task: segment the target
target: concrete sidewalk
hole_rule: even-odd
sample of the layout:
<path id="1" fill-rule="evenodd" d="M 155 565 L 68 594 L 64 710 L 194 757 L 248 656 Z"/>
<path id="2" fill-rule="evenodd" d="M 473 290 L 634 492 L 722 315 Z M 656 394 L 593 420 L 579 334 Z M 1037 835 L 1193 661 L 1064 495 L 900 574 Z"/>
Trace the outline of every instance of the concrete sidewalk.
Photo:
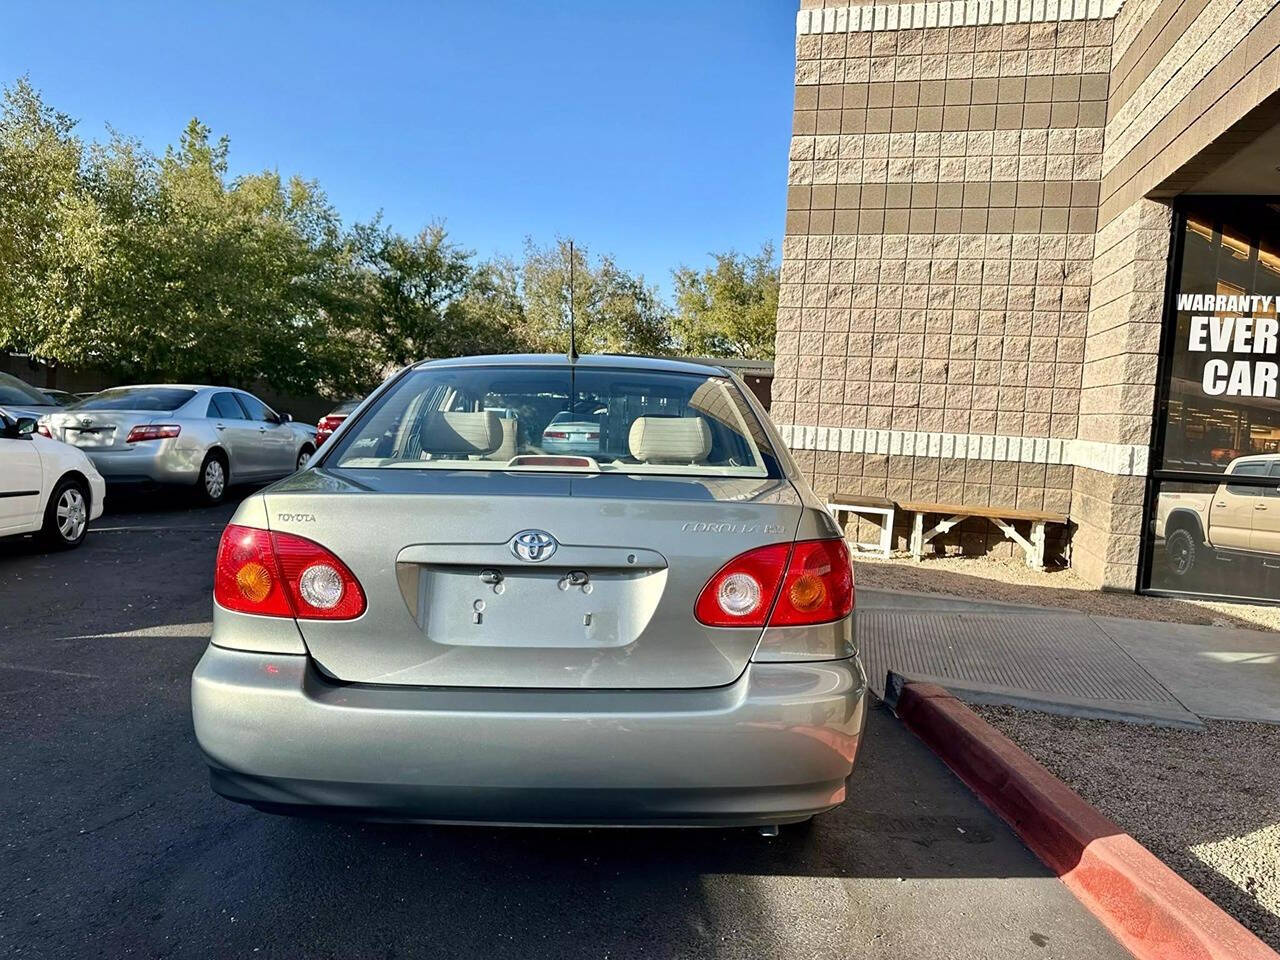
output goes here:
<path id="1" fill-rule="evenodd" d="M 1280 724 L 1280 634 L 1240 629 L 1101 617 L 1074 611 L 967 600 L 960 597 L 867 589 L 858 590 L 858 639 L 873 687 L 881 696 L 889 669 L 907 677 L 939 683 L 971 702 L 1007 704 L 1076 715 L 1143 721 L 1197 728 L 1202 718 L 1244 720 Z"/>

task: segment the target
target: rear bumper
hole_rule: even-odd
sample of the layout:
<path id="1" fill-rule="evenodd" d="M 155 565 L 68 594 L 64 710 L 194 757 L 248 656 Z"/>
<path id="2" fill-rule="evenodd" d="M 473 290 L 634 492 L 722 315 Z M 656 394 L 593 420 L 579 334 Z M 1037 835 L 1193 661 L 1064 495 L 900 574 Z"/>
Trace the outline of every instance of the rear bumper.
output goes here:
<path id="1" fill-rule="evenodd" d="M 137 444 L 125 449 L 114 448 L 106 449 L 80 448 L 110 485 L 150 485 L 193 484 L 198 480 L 200 466 L 203 458 L 194 451 L 172 445 L 172 441 L 154 441 Z"/>
<path id="2" fill-rule="evenodd" d="M 195 735 L 210 764 L 213 788 L 228 798 L 268 809 L 418 821 L 571 824 L 720 825 L 788 822 L 827 810 L 843 801 L 865 717 L 866 678 L 857 659 L 816 663 L 752 663 L 737 682 L 721 688 L 671 691 L 497 690 L 381 687 L 337 684 L 324 678 L 304 656 L 247 653 L 210 646 L 192 677 Z"/>

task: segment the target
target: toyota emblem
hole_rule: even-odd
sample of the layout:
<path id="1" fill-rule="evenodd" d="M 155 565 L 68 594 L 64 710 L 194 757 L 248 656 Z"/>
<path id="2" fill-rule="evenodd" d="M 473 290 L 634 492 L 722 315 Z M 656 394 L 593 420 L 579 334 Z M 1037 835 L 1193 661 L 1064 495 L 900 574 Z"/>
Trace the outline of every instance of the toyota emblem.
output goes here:
<path id="1" fill-rule="evenodd" d="M 516 534 L 513 538 L 511 544 L 512 553 L 519 559 L 529 562 L 541 562 L 551 557 L 557 550 L 558 544 L 554 537 L 544 531 L 530 529 Z"/>

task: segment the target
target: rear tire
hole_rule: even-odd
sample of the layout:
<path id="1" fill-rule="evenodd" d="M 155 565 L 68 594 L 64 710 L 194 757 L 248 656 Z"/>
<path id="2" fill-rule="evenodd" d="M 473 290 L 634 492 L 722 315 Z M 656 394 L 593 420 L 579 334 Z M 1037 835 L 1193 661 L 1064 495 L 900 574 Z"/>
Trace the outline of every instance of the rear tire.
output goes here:
<path id="1" fill-rule="evenodd" d="M 212 506 L 221 503 L 225 498 L 229 481 L 229 471 L 225 457 L 217 452 L 209 452 L 203 461 L 198 478 L 196 492 L 198 500 L 205 505 Z"/>
<path id="2" fill-rule="evenodd" d="M 1188 576 L 1195 567 L 1200 546 L 1199 538 L 1190 530 L 1181 526 L 1167 535 L 1165 542 L 1165 560 L 1170 573 L 1179 578 Z"/>
<path id="3" fill-rule="evenodd" d="M 295 469 L 299 471 L 306 467 L 314 453 L 314 448 L 309 445 L 305 445 L 298 455 Z"/>
<path id="4" fill-rule="evenodd" d="M 60 550 L 74 548 L 82 543 L 88 531 L 90 504 L 90 493 L 83 481 L 68 477 L 60 481 L 54 489 L 46 505 L 40 538 L 51 548 Z"/>

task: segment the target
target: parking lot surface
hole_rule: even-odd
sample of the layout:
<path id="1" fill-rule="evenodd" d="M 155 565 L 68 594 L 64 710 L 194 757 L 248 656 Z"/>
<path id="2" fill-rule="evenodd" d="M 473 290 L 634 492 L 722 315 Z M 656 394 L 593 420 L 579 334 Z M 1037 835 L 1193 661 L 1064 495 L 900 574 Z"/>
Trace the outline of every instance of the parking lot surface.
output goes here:
<path id="1" fill-rule="evenodd" d="M 211 794 L 190 726 L 188 678 L 207 641 L 216 539 L 234 507 L 200 510 L 165 498 L 111 505 L 80 550 L 48 555 L 23 542 L 0 546 L 0 957 L 336 957 L 834 958 L 839 957 L 1122 957 L 1127 955 L 1000 822 L 880 706 L 873 710 L 847 803 L 832 813 L 768 840 L 749 830 L 590 830 L 411 827 L 278 818 L 233 805 Z"/>

